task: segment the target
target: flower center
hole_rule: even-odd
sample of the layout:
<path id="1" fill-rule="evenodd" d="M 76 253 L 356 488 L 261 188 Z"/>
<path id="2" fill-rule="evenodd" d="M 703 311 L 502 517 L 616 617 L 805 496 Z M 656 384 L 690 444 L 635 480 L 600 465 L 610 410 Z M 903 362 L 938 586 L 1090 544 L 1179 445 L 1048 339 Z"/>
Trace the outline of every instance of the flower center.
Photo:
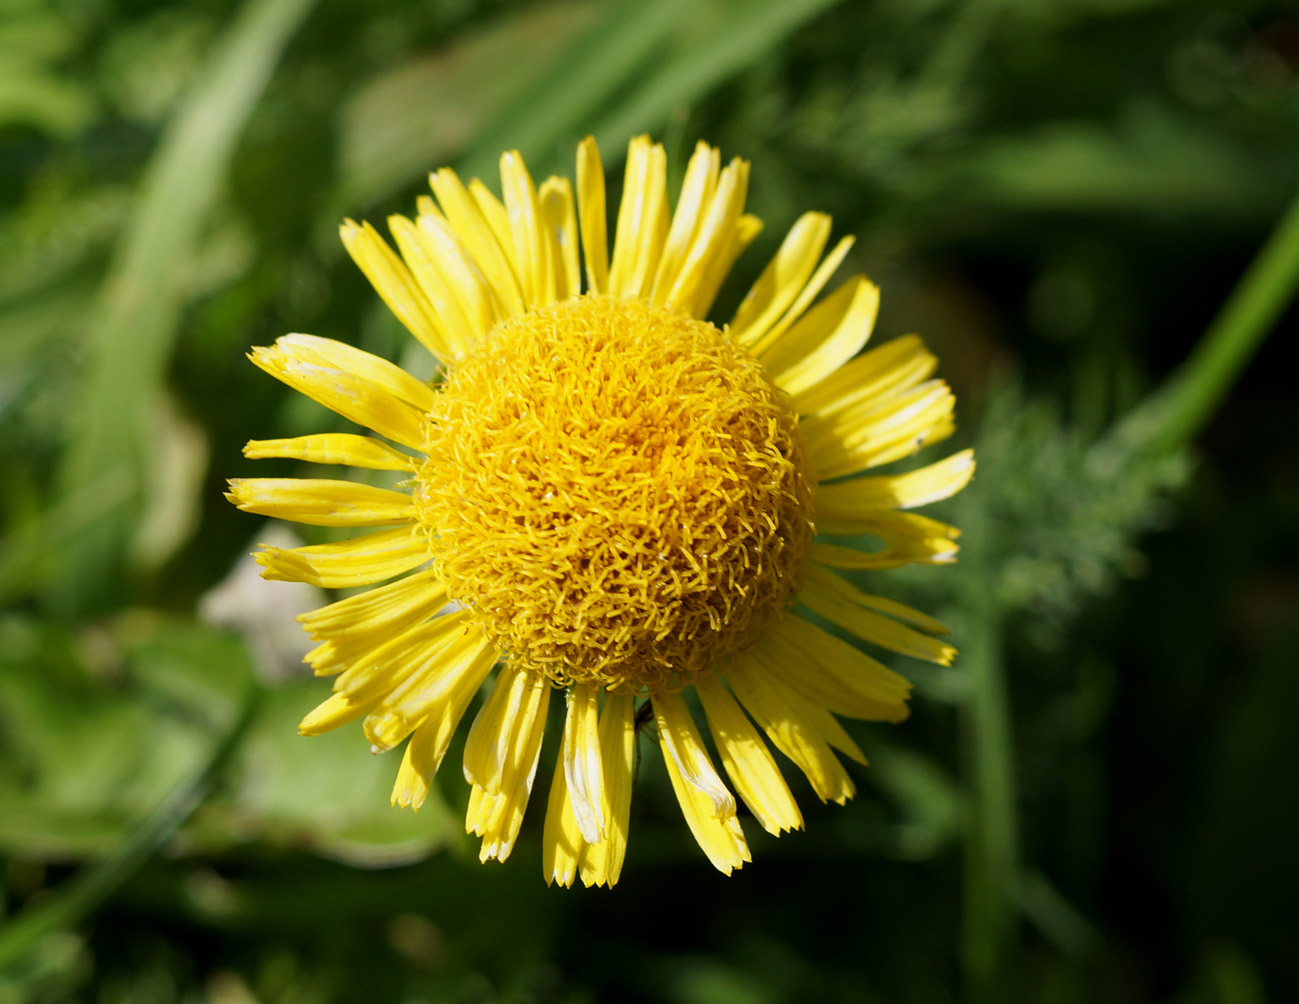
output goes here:
<path id="1" fill-rule="evenodd" d="M 415 498 L 435 562 L 452 598 L 469 608 L 515 664 L 543 670 L 559 685 L 578 681 L 624 692 L 681 688 L 721 658 L 745 646 L 789 604 L 812 534 L 813 483 L 789 398 L 769 381 L 760 365 L 713 325 L 638 301 L 589 294 L 513 318 L 495 327 L 481 349 L 451 370 L 430 413 Z"/>

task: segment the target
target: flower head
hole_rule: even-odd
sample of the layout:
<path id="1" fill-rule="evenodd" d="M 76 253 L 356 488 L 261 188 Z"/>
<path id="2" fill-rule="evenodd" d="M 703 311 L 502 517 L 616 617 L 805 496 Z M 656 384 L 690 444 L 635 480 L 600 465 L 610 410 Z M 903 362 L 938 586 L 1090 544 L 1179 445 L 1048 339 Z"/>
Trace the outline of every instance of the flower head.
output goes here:
<path id="1" fill-rule="evenodd" d="M 974 470 L 968 450 L 908 473 L 864 475 L 951 434 L 953 398 L 920 340 L 910 335 L 862 353 L 878 307 L 878 289 L 861 276 L 816 300 L 852 243 L 845 238 L 823 259 L 831 221 L 811 212 L 796 223 L 729 323 L 719 328 L 704 318 L 733 263 L 761 226 L 743 211 L 749 166 L 701 143 L 690 161 L 674 213 L 669 211 L 664 150 L 643 137 L 632 141 L 611 257 L 608 253 L 603 170 L 592 139 L 578 146 L 576 199 L 567 180 L 551 177 L 537 189 L 516 152 L 501 158 L 503 199 L 444 168 L 429 179 L 436 199 L 420 198 L 416 218 L 389 218 L 397 253 L 369 225 L 344 224 L 343 243 L 391 309 L 447 369 L 436 387 L 375 356 L 327 339 L 292 334 L 250 354 L 259 367 L 381 437 L 329 434 L 248 443 L 246 454 L 402 473 L 398 489 L 325 479 L 233 479 L 229 498 L 244 510 L 323 526 L 382 527 L 342 542 L 257 552 L 264 576 L 330 587 L 371 587 L 299 618 L 318 644 L 306 658 L 319 675 L 335 675 L 334 694 L 301 722 L 311 736 L 359 718 L 376 752 L 407 742 L 392 802 L 418 809 L 474 695 L 495 676 L 466 736 L 463 771 L 471 786 L 466 827 L 483 838 L 481 857 L 504 860 L 513 849 L 536 776 L 551 695 L 562 689 L 566 704 L 542 836 L 546 880 L 614 885 L 623 863 L 638 724 L 653 717 L 666 768 L 690 829 L 713 864 L 727 874 L 750 859 L 734 798 L 705 747 L 686 692 L 696 695 L 726 775 L 749 812 L 771 833 L 802 827 L 802 817 L 766 741 L 800 767 L 821 800 L 847 801 L 855 788 L 834 751 L 865 761 L 835 715 L 899 722 L 911 688 L 901 676 L 803 616 L 803 612 L 884 649 L 945 664 L 954 656 L 940 623 L 894 601 L 862 592 L 839 573 L 954 560 L 956 529 L 908 510 L 959 491 Z M 821 535 L 876 538 L 874 551 L 823 541 Z"/>

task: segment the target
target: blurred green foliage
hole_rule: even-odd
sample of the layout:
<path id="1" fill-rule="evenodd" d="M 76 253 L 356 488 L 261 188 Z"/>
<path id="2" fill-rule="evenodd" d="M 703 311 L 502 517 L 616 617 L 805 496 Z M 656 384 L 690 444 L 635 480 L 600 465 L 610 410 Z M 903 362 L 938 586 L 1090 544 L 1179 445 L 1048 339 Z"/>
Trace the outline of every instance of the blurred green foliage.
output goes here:
<path id="1" fill-rule="evenodd" d="M 1299 488 L 1293 384 L 1272 344 L 1239 376 L 1294 289 L 1294 212 L 1243 307 L 1209 325 L 1299 190 L 1299 9 L 1278 0 L 659 0 L 434 0 L 381 6 L 353 0 L 3 0 L 0 35 L 0 866 L 0 1002 L 695 1001 L 1164 1001 L 1238 1004 L 1299 999 L 1299 800 L 1295 799 Z M 768 225 L 720 303 L 733 304 L 799 211 L 818 207 L 860 238 L 851 260 L 884 288 L 879 339 L 918 329 L 939 350 L 981 465 L 975 483 L 942 512 L 967 530 L 958 566 L 890 571 L 875 587 L 941 612 L 964 653 L 953 668 L 906 666 L 921 695 L 905 727 L 854 727 L 873 763 L 848 809 L 819 809 L 806 789 L 807 833 L 753 840 L 755 863 L 726 881 L 693 848 L 652 756 L 641 765 L 627 874 L 613 894 L 549 890 L 539 877 L 537 818 L 507 865 L 480 867 L 459 831 L 464 789 L 455 775 L 417 816 L 387 807 L 393 761 L 369 756 L 356 729 L 301 741 L 293 725 L 321 694 L 292 670 L 301 651 L 291 617 L 320 598 L 233 567 L 262 529 L 220 501 L 221 479 L 249 470 L 238 452 L 246 438 L 318 431 L 335 419 L 258 374 L 242 353 L 291 329 L 338 337 L 398 359 L 407 341 L 337 245 L 338 221 L 407 210 L 428 169 L 447 163 L 491 180 L 499 151 L 518 146 L 537 175 L 570 170 L 574 141 L 593 132 L 611 163 L 640 130 L 664 139 L 676 180 L 697 137 L 754 161 L 750 204 Z"/>

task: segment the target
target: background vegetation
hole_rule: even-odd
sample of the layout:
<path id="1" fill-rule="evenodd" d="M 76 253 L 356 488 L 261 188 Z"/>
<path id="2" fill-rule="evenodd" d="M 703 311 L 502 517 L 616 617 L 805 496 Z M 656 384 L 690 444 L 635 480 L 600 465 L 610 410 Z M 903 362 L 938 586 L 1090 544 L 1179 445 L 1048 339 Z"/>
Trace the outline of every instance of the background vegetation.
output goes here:
<path id="1" fill-rule="evenodd" d="M 1299 799 L 1299 673 L 1299 412 L 1280 337 L 1299 267 L 1299 173 L 1299 7 L 1260 0 L 654 0 L 441 0 L 380 4 L 355 0 L 4 0 L 0 7 L 0 342 L 0 1002 L 398 1002 L 1157 1001 L 1238 1004 L 1299 999 Z M 358 730 L 302 741 L 293 727 L 321 690 L 293 670 L 301 649 L 291 615 L 319 599 L 282 583 L 264 591 L 239 558 L 272 532 L 221 501 L 222 478 L 252 471 L 238 451 L 247 438 L 320 430 L 324 415 L 248 365 L 245 348 L 300 329 L 399 356 L 406 338 L 340 250 L 338 219 L 407 211 L 427 169 L 446 163 L 493 179 L 497 153 L 519 146 L 538 175 L 570 168 L 574 141 L 592 131 L 615 168 L 628 137 L 646 130 L 665 141 L 676 180 L 696 137 L 754 161 L 751 205 L 769 224 L 728 294 L 732 303 L 800 210 L 819 207 L 860 238 L 850 262 L 884 287 L 878 339 L 918 329 L 939 350 L 981 465 L 975 484 L 942 512 L 967 530 L 959 566 L 888 574 L 887 586 L 945 616 L 964 655 L 951 670 L 904 666 L 919 685 L 915 716 L 903 727 L 852 727 L 874 761 L 849 808 L 820 808 L 804 787 L 808 832 L 754 843 L 754 864 L 728 881 L 692 845 L 653 756 L 641 766 L 627 873 L 615 892 L 549 890 L 540 878 L 537 817 L 506 865 L 479 866 L 459 823 L 466 789 L 450 766 L 443 800 L 415 816 L 386 806 L 394 760 L 368 757 Z"/>

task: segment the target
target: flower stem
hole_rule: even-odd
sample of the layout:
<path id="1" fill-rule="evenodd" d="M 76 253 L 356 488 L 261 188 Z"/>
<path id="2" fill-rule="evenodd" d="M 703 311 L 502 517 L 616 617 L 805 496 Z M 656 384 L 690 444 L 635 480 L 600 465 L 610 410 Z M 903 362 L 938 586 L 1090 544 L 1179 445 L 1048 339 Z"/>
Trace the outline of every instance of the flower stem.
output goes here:
<path id="1" fill-rule="evenodd" d="M 968 999 L 975 1004 L 990 1004 L 1010 999 L 1017 912 L 1014 899 L 1018 877 L 1018 830 L 1012 723 L 1003 662 L 1001 612 L 996 594 L 988 581 L 989 566 L 980 543 L 987 541 L 987 523 L 982 492 L 970 491 L 962 521 L 972 545 L 961 557 L 968 564 L 964 602 L 968 619 L 963 619 L 961 664 L 971 683 L 963 721 L 970 785 L 965 847 L 965 887 L 962 952 Z"/>
<path id="2" fill-rule="evenodd" d="M 1134 452 L 1166 453 L 1186 443 L 1204 427 L 1299 289 L 1299 198 L 1297 196 L 1189 357 L 1164 384 L 1124 418 L 1110 437 L 1112 445 Z"/>

